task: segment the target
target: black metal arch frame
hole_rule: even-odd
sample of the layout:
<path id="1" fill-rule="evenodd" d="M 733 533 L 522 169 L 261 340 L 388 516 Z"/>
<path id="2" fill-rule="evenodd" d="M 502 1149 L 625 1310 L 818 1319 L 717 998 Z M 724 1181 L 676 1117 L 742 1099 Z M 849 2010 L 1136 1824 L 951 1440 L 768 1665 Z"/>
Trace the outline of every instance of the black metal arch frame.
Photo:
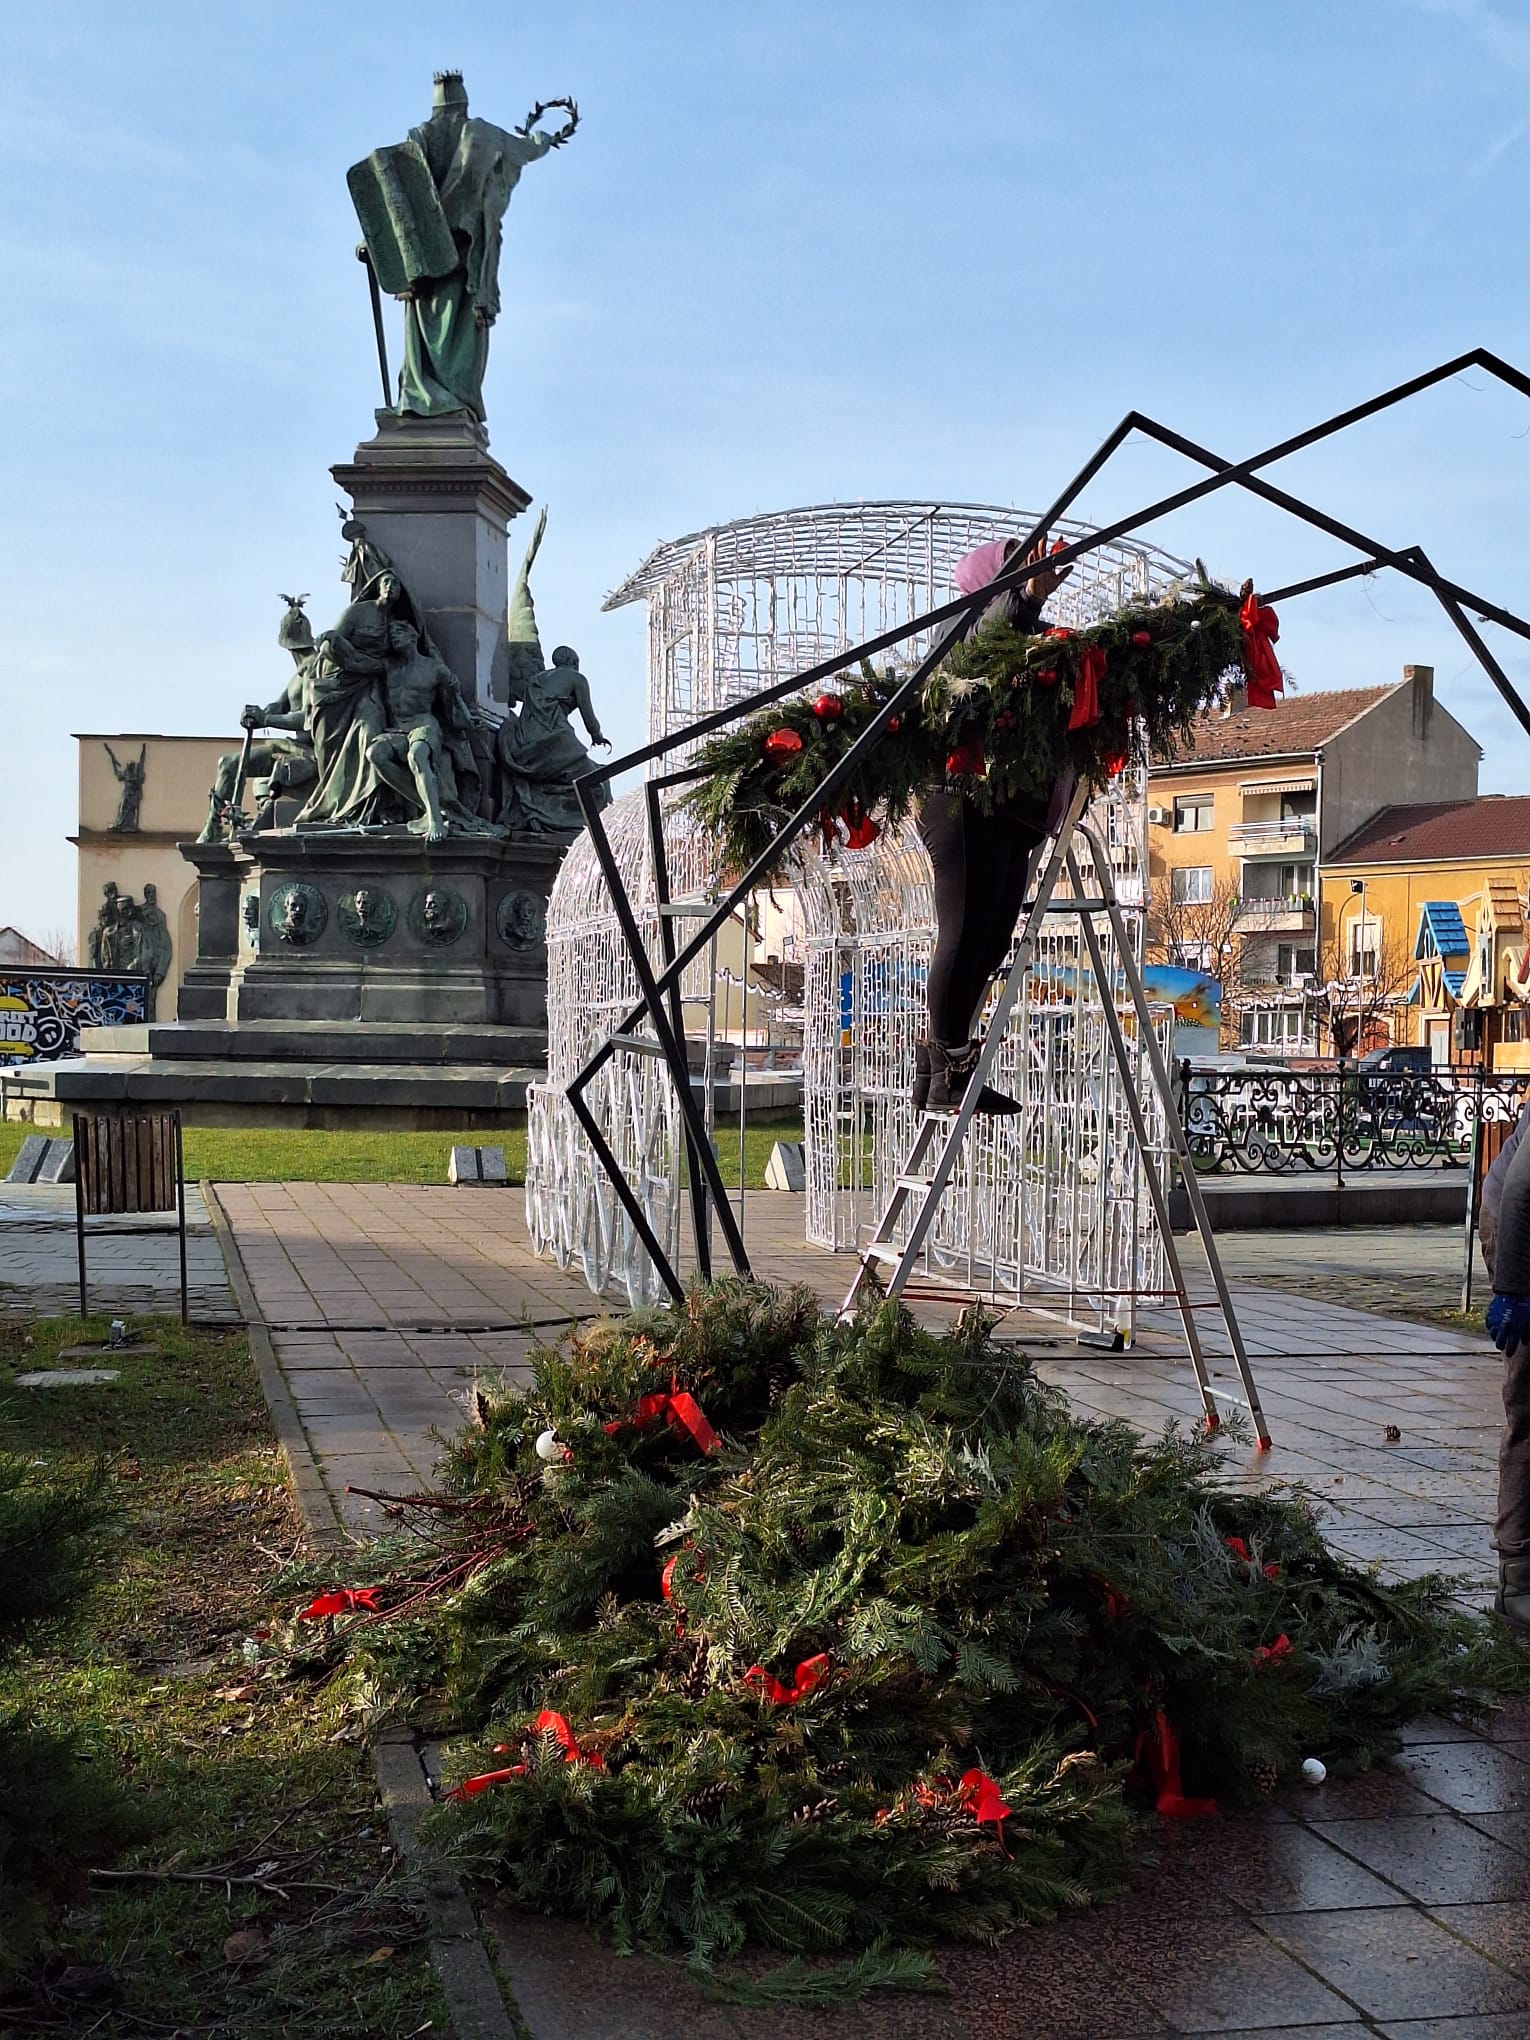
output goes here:
<path id="1" fill-rule="evenodd" d="M 599 1071 L 620 1049 L 659 1057 L 666 1063 L 677 1093 L 685 1141 L 697 1264 L 704 1277 L 711 1277 L 710 1208 L 716 1215 L 734 1271 L 748 1276 L 750 1261 L 690 1084 L 680 993 L 682 973 L 836 793 L 995 593 L 1028 577 L 1024 557 L 1133 433 L 1140 433 L 1210 472 L 1203 479 L 1058 549 L 1047 563 L 1057 568 L 1233 484 L 1361 553 L 1353 565 L 1261 594 L 1265 602 L 1284 601 L 1386 568 L 1429 588 L 1528 736 L 1530 711 L 1464 612 L 1530 640 L 1530 622 L 1438 573 L 1420 546 L 1394 549 L 1260 477 L 1261 470 L 1475 367 L 1530 398 L 1530 376 L 1489 351 L 1475 348 L 1239 462 L 1228 461 L 1141 412 L 1129 411 L 1021 541 L 1015 563 L 973 596 L 958 598 L 579 777 L 574 786 L 643 996 L 566 1088 L 566 1096 L 625 1212 L 671 1295 L 682 1301 L 685 1288 L 643 1212 L 641 1203 L 596 1122 L 584 1094 Z M 627 770 L 666 756 L 773 702 L 824 681 L 925 631 L 949 626 L 754 864 L 710 907 L 670 899 L 662 822 L 661 793 L 704 776 L 699 766 L 689 765 L 645 781 L 646 814 L 661 931 L 662 968 L 655 973 L 597 804 L 597 789 Z M 674 923 L 696 917 L 701 925 L 677 945 Z M 652 1034 L 632 1032 L 646 1020 Z"/>

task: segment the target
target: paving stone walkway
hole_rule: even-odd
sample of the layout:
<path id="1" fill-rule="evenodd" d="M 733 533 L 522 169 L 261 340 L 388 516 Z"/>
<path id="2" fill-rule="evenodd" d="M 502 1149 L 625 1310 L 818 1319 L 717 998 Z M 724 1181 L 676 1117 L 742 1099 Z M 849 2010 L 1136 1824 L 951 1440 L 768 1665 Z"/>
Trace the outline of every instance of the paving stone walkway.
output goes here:
<path id="1" fill-rule="evenodd" d="M 1530 2040 L 1530 1709 L 1513 1708 L 1483 1732 L 1453 1720 L 1419 1723 L 1399 1760 L 1365 1779 L 1296 1796 L 1258 1816 L 1156 1830 L 1157 1859 L 1128 1899 L 985 1948 L 941 1954 L 950 1997 L 890 1999 L 834 2012 L 740 2011 L 710 2004 L 670 1965 L 615 1959 L 576 1926 L 489 1907 L 505 1972 L 535 2040 L 704 2040 L 713 2035 L 947 2036 L 947 2040 L 1091 2040 L 1213 2033 L 1330 2040 L 1367 2034 L 1411 2040 Z M 381 1527 L 378 1505 L 345 1492 L 348 1485 L 399 1491 L 423 1481 L 476 1376 L 522 1371 L 531 1340 L 610 1307 L 529 1252 L 519 1192 L 345 1185 L 221 1186 L 216 1195 L 329 1495 L 354 1535 Z M 1455 1575 L 1463 1600 L 1488 1596 L 1500 1363 L 1481 1337 L 1369 1314 L 1341 1300 L 1356 1270 L 1406 1285 L 1411 1268 L 1448 1283 L 1455 1236 L 1423 1232 L 1368 1241 L 1328 1234 L 1228 1238 L 1239 1312 L 1276 1442 L 1269 1454 L 1235 1444 L 1225 1474 L 1238 1484 L 1301 1480 L 1321 1502 L 1332 1542 L 1396 1578 L 1436 1569 Z M 1200 1405 L 1167 1312 L 1146 1312 L 1138 1345 L 1119 1356 L 1056 1341 L 1039 1364 L 1083 1408 L 1155 1430 L 1172 1417 L 1193 1422 Z M 802 1247 L 800 1199 L 750 1195 L 750 1248 L 763 1277 L 808 1281 L 828 1302 L 844 1291 L 846 1262 Z M 1203 1266 L 1191 1255 L 1191 1285 L 1219 1386 L 1236 1386 Z M 1334 1285 L 1316 1297 L 1273 1286 L 1284 1274 Z M 1000 1330 L 1058 1335 L 1055 1323 L 1010 1319 Z"/>
<path id="2" fill-rule="evenodd" d="M 73 1315 L 79 1306 L 74 1186 L 0 1184 L 0 1318 Z M 179 1253 L 174 1213 L 91 1217 L 86 1220 L 87 1296 L 92 1312 L 132 1315 L 179 1311 Z M 188 1308 L 194 1322 L 235 1324 L 240 1318 L 211 1220 L 199 1188 L 186 1185 Z"/>

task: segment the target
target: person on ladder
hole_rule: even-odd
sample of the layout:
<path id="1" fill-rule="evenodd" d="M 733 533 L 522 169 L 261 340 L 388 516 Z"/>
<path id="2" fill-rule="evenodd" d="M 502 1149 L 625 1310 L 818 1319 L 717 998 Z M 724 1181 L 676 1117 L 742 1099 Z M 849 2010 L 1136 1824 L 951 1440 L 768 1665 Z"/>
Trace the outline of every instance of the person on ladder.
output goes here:
<path id="1" fill-rule="evenodd" d="M 1071 773 L 1057 780 L 1049 798 L 1016 796 L 985 811 L 960 794 L 940 788 L 925 797 L 916 824 L 932 860 L 937 931 L 928 974 L 929 1034 L 915 1046 L 914 1106 L 917 1112 L 954 1113 L 960 1109 L 982 1047 L 972 1036 L 991 981 L 1003 964 L 1022 910 L 1033 852 L 1060 823 L 1074 789 Z M 1032 634 L 1042 628 L 1041 607 L 1067 574 L 1046 566 L 1047 537 L 1043 534 L 1026 557 L 1035 572 L 999 592 L 968 629 L 969 638 L 993 620 Z M 1012 538 L 988 542 L 961 559 L 954 572 L 958 592 L 976 594 L 1011 563 L 1021 542 Z M 1020 1104 L 984 1084 L 974 1109 L 983 1114 L 1015 1114 Z"/>

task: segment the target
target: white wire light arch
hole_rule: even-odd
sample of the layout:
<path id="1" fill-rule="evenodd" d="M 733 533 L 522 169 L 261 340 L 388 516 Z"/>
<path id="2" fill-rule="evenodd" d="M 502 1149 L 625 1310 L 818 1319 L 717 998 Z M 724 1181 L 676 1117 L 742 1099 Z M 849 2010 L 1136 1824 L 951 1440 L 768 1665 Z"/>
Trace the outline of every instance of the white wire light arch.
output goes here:
<path id="1" fill-rule="evenodd" d="M 949 600 L 956 562 L 980 543 L 1034 529 L 1035 514 L 1011 507 L 900 501 L 812 506 L 723 524 L 658 547 L 604 605 L 647 601 L 649 739 L 658 738 Z M 1043 1290 L 1078 1320 L 1106 1324 L 1133 1295 L 1161 1284 L 1156 1236 L 1105 1035 L 1099 988 L 1086 966 L 1075 916 L 1051 916 L 1039 968 L 1010 1021 L 1002 1069 L 1027 1104 L 1022 1119 L 988 1126 L 970 1143 L 933 1241 L 931 1261 L 1000 1297 Z M 805 839 L 794 864 L 805 987 L 802 1051 L 807 1182 L 805 1238 L 830 1250 L 850 1250 L 877 1212 L 913 1130 L 908 1093 L 934 922 L 928 856 L 910 824 L 860 852 Z M 645 1302 L 663 1293 L 659 1277 L 574 1119 L 565 1088 L 639 997 L 638 983 L 588 837 L 570 849 L 548 906 L 549 1071 L 529 1096 L 527 1207 L 533 1245 L 565 1266 L 579 1265 L 593 1290 Z M 681 1124 L 671 1081 L 657 1058 L 619 1050 L 585 1095 L 672 1263 L 679 1262 L 683 1220 Z M 1189 564 L 1132 541 L 1091 551 L 1048 605 L 1049 614 L 1075 629 L 1187 577 Z M 662 937 L 642 792 L 623 797 L 607 815 L 610 840 L 652 960 L 660 961 Z M 1141 774 L 1126 779 L 1098 812 L 1139 959 L 1145 815 Z M 716 875 L 675 794 L 662 798 L 670 891 L 677 900 L 713 897 Z M 716 948 L 686 973 L 687 1012 L 703 1016 L 702 1095 L 715 1095 Z M 1138 1082 L 1156 1147 L 1161 1121 L 1145 1080 Z M 907 640 L 899 665 L 929 648 L 923 632 Z M 1058 534 L 1084 537 L 1088 527 L 1065 520 Z"/>

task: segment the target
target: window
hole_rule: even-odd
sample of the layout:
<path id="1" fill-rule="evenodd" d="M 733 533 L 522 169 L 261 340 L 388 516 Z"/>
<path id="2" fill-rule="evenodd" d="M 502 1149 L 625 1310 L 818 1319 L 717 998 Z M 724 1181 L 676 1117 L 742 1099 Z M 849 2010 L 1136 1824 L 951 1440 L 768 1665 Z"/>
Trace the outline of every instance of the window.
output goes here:
<path id="1" fill-rule="evenodd" d="M 1205 904 L 1211 901 L 1213 894 L 1213 872 L 1211 867 L 1197 867 L 1186 866 L 1174 868 L 1171 873 L 1171 900 L 1177 904 Z"/>
<path id="2" fill-rule="evenodd" d="M 1500 1041 L 1507 1044 L 1518 1043 L 1524 1039 L 1522 1009 L 1510 1006 L 1502 1011 L 1500 1018 Z"/>
<path id="3" fill-rule="evenodd" d="M 1175 832 L 1210 832 L 1214 826 L 1214 796 L 1208 791 L 1175 798 L 1173 827 Z"/>
<path id="4" fill-rule="evenodd" d="M 1243 881 L 1243 895 L 1248 900 L 1285 900 L 1312 896 L 1314 885 L 1314 867 L 1308 863 L 1277 863 L 1252 862 L 1244 864 Z"/>
<path id="5" fill-rule="evenodd" d="M 1277 946 L 1277 976 L 1280 981 L 1293 983 L 1302 976 L 1314 975 L 1316 971 L 1315 946 L 1280 942 Z"/>
<path id="6" fill-rule="evenodd" d="M 1177 942 L 1169 945 L 1169 963 L 1174 966 L 1214 975 L 1216 959 L 1213 947 L 1210 943 Z"/>
<path id="7" fill-rule="evenodd" d="M 1300 1005 L 1274 1007 L 1256 1007 L 1245 1011 L 1240 1020 L 1240 1039 L 1243 1046 L 1272 1047 L 1300 1053 L 1305 1046 L 1307 1038 L 1304 1013 Z"/>
<path id="8" fill-rule="evenodd" d="M 1377 974 L 1379 953 L 1381 944 L 1381 923 L 1379 918 L 1366 914 L 1352 921 L 1347 930 L 1349 970 L 1350 976 L 1374 978 Z"/>
<path id="9" fill-rule="evenodd" d="M 1316 814 L 1316 797 L 1315 789 L 1281 795 L 1281 810 L 1280 817 L 1283 821 L 1314 822 Z"/>

